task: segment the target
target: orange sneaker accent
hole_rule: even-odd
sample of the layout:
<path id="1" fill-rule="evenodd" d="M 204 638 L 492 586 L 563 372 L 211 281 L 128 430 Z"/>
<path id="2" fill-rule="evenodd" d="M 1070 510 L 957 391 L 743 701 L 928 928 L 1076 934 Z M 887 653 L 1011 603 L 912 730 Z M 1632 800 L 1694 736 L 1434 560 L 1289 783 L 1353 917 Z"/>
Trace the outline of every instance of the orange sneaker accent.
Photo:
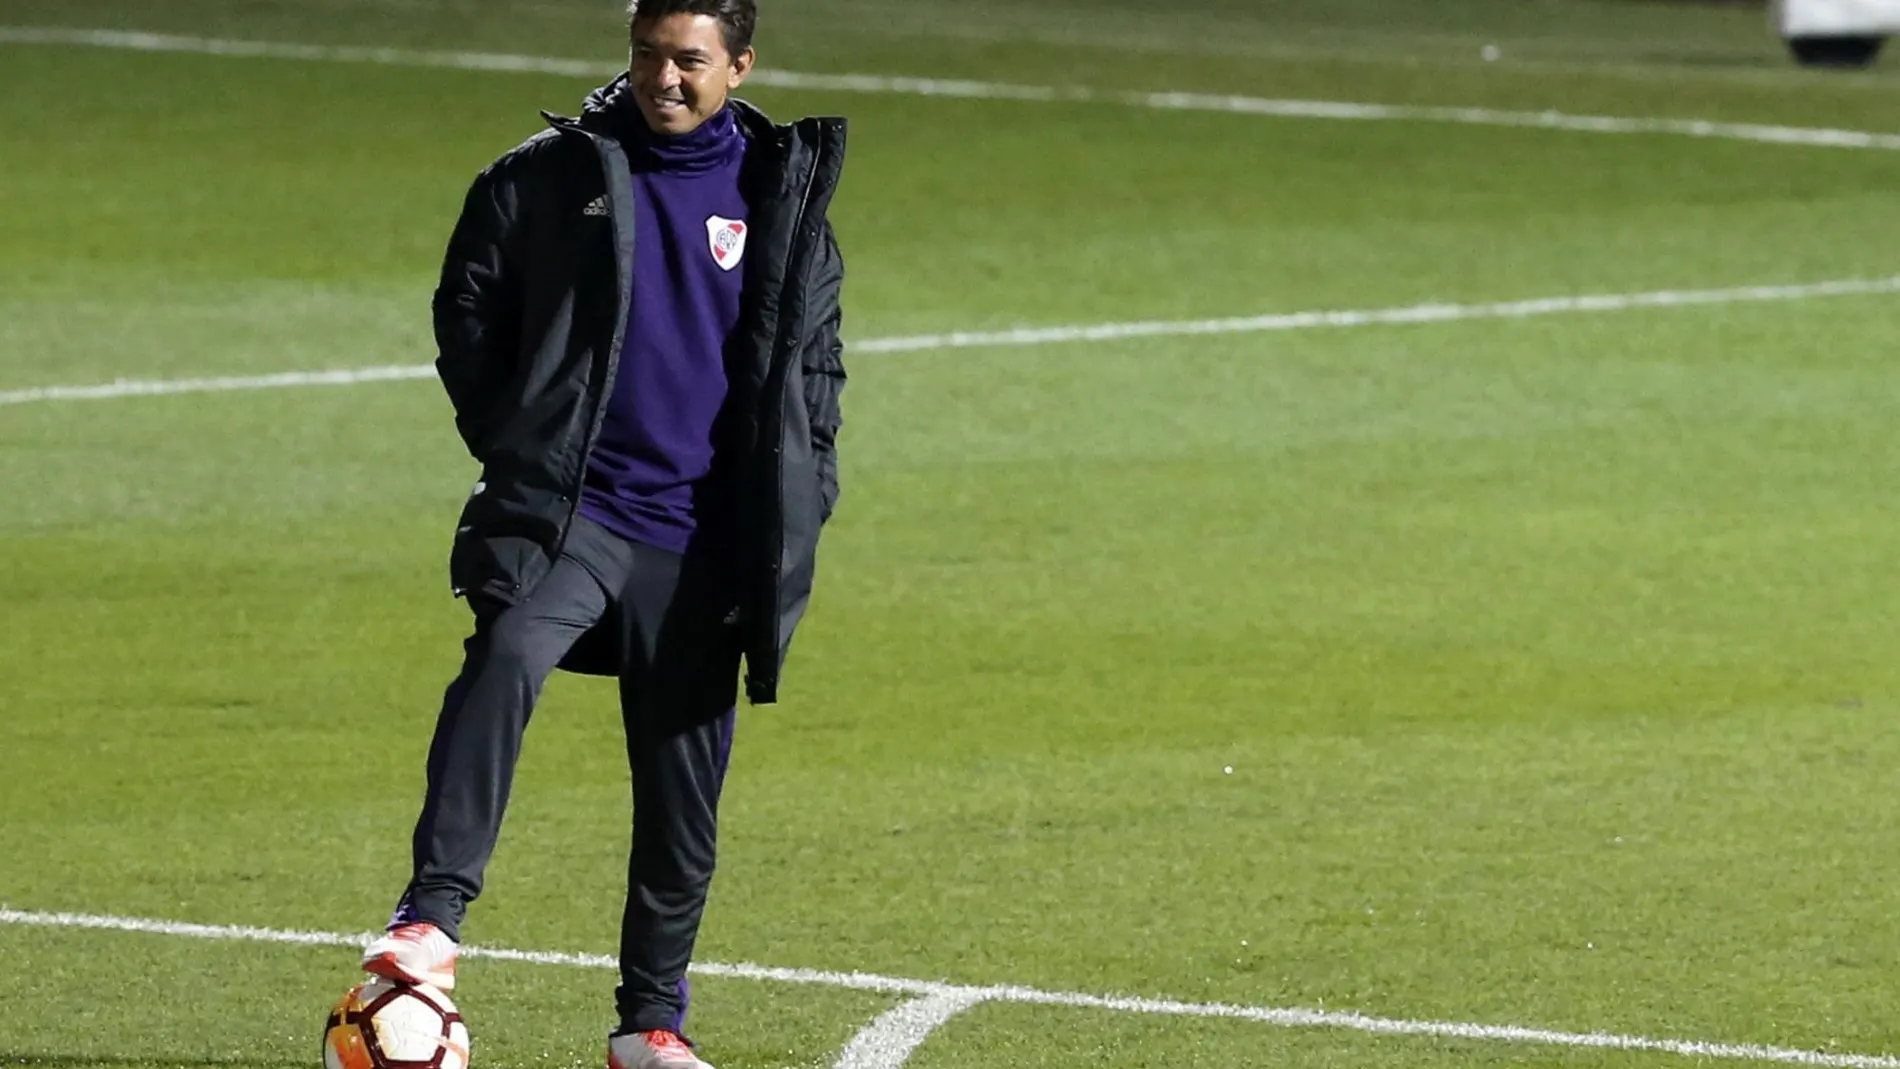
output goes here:
<path id="1" fill-rule="evenodd" d="M 671 1055 L 684 1055 L 696 1057 L 690 1045 L 677 1033 L 666 1030 L 655 1030 L 639 1034 L 653 1048 L 659 1052 Z"/>

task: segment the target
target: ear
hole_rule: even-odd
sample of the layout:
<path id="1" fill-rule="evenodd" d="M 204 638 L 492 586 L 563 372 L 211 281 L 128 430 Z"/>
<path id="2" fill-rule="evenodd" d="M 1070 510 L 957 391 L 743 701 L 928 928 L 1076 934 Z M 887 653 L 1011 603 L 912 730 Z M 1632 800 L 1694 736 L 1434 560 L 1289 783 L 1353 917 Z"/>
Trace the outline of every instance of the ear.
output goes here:
<path id="1" fill-rule="evenodd" d="M 752 47 L 748 47 L 740 54 L 734 58 L 728 77 L 728 90 L 737 89 L 749 75 L 756 62 L 756 52 Z"/>

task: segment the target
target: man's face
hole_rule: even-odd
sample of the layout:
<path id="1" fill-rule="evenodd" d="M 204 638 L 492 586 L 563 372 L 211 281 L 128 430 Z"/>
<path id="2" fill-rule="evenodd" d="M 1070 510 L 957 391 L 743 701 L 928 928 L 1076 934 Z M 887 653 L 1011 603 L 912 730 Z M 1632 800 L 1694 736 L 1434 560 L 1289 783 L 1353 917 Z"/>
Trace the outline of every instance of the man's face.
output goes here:
<path id="1" fill-rule="evenodd" d="M 708 15 L 677 14 L 651 19 L 634 19 L 631 30 L 630 81 L 645 120 L 654 132 L 672 137 L 691 132 L 724 107 L 731 92 L 741 84 L 753 66 L 754 52 L 749 48 L 735 57 L 728 52 L 718 19 Z"/>

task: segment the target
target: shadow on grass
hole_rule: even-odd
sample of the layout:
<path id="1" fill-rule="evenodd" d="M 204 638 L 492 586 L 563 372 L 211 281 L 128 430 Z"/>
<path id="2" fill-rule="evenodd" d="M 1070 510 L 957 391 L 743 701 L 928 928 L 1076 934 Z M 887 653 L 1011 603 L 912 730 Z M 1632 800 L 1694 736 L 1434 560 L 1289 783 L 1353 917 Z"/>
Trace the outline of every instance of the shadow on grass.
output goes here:
<path id="1" fill-rule="evenodd" d="M 20 1054 L 0 1052 L 0 1069 L 97 1069 L 101 1067 L 126 1067 L 130 1069 L 200 1069 L 204 1067 L 230 1067 L 238 1069 L 282 1069 L 282 1060 L 215 1056 L 196 1057 L 101 1055 L 80 1055 L 33 1053 Z"/>

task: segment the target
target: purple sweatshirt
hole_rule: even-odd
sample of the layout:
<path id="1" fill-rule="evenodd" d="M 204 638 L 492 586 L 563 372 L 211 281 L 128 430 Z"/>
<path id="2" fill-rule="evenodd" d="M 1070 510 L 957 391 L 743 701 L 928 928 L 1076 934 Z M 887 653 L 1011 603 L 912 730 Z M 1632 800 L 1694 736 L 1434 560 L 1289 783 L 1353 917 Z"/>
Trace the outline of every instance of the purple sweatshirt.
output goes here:
<path id="1" fill-rule="evenodd" d="M 682 554 L 697 531 L 719 513 L 725 488 L 715 471 L 715 427 L 729 389 L 723 349 L 739 315 L 748 214 L 738 185 L 746 143 L 733 111 L 728 107 L 688 134 L 674 138 L 653 134 L 635 119 L 624 143 L 632 170 L 636 212 L 632 290 L 625 341 L 599 439 L 591 455 L 581 505 L 582 513 L 623 538 Z"/>

